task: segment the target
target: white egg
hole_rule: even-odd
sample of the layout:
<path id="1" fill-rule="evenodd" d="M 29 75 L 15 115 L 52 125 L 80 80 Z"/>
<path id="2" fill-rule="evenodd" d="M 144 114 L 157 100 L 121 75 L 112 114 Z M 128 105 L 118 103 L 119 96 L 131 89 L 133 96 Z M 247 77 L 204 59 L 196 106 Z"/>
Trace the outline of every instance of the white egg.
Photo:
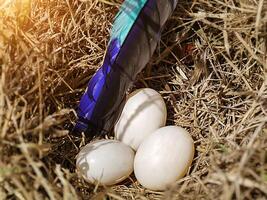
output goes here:
<path id="1" fill-rule="evenodd" d="M 164 101 L 160 94 L 154 90 L 149 88 L 144 88 L 146 89 L 141 89 L 136 91 L 131 94 L 124 107 L 120 117 L 118 121 L 115 125 L 114 131 L 116 139 L 117 139 L 130 146 L 134 149 L 137 150 L 139 146 L 144 139 L 146 137 L 153 132 L 166 124 L 167 112 L 166 106 Z"/>
<path id="2" fill-rule="evenodd" d="M 149 189 L 154 190 L 165 190 L 169 186 L 179 179 L 183 177 L 187 172 L 192 162 L 194 155 L 194 144 L 192 139 L 188 132 L 184 129 L 180 127 L 174 126 L 167 126 L 157 130 L 145 139 L 138 149 L 135 156 L 134 165 L 134 172 L 136 177 L 140 184 Z"/>
<path id="3" fill-rule="evenodd" d="M 131 148 L 124 144 L 119 141 L 113 140 L 98 140 L 100 141 L 95 141 L 84 146 L 77 156 L 76 165 L 78 173 L 87 181 L 91 183 L 105 185 L 112 185 L 122 181 L 128 177 L 132 172 L 133 170 L 134 152 Z"/>

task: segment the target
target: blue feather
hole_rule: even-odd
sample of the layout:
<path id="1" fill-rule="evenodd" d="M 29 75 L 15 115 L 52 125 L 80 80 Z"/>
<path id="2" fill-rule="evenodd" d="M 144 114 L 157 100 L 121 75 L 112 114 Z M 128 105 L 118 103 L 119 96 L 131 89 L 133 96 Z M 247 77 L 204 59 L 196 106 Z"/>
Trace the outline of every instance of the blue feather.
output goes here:
<path id="1" fill-rule="evenodd" d="M 100 134 L 109 133 L 119 115 L 124 102 L 125 94 L 138 73 L 142 70 L 149 60 L 156 47 L 163 25 L 176 6 L 178 0 L 125 0 L 116 16 L 107 50 L 103 64 L 90 80 L 86 90 L 81 99 L 77 112 L 78 116 L 78 120 L 73 131 L 81 132 L 85 132 L 92 137 Z"/>

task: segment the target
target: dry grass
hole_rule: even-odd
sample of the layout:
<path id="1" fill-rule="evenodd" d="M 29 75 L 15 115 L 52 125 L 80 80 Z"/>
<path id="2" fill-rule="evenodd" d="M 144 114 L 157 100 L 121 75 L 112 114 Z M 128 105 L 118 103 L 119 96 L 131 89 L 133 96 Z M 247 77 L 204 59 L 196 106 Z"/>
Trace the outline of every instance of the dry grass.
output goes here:
<path id="1" fill-rule="evenodd" d="M 74 157 L 85 142 L 84 136 L 75 137 L 68 134 L 68 124 L 74 122 L 75 114 L 74 110 L 89 78 L 101 64 L 109 36 L 109 31 L 120 1 L 90 0 L 84 1 L 32 0 L 29 8 L 18 9 L 10 13 L 3 3 L 8 0 L 0 0 L 0 153 L 0 199 L 109 199 L 158 199 L 265 199 L 267 195 L 267 73 L 267 5 L 265 0 L 210 0 L 181 1 L 167 25 L 158 48 L 151 61 L 139 77 L 134 87 L 151 87 L 161 92 L 168 106 L 168 124 L 180 125 L 190 131 L 195 141 L 196 155 L 192 166 L 187 176 L 165 192 L 155 192 L 144 189 L 138 184 L 133 176 L 122 184 L 110 188 L 96 187 L 84 182 L 75 173 Z"/>

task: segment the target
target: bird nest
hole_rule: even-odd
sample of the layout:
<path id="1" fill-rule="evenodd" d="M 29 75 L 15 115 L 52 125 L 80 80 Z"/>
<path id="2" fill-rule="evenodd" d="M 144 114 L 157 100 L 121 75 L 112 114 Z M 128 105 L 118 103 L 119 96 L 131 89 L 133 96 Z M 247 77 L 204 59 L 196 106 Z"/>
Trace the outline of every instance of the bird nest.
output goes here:
<path id="1" fill-rule="evenodd" d="M 179 1 L 176 10 L 168 21 L 156 50 L 148 65 L 140 74 L 132 89 L 147 87 L 153 88 L 161 93 L 167 105 L 168 111 L 167 124 L 183 126 L 194 138 L 196 149 L 194 161 L 186 176 L 164 192 L 150 191 L 140 186 L 133 175 L 119 185 L 108 187 L 95 186 L 87 183 L 75 174 L 75 156 L 86 142 L 85 135 L 75 136 L 69 134 L 69 125 L 74 123 L 76 107 L 90 77 L 101 65 L 109 37 L 109 32 L 115 15 L 122 1 L 102 0 L 72 1 L 0 0 L 0 199 L 182 199 L 264 199 L 267 194 L 267 124 L 267 5 L 265 1 L 241 0 L 232 1 L 216 0 Z"/>

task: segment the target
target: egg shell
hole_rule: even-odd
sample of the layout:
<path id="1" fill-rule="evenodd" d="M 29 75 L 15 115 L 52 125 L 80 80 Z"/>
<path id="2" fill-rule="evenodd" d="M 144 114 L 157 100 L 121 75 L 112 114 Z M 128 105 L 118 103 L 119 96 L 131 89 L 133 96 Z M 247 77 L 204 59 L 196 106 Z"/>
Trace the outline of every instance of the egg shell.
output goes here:
<path id="1" fill-rule="evenodd" d="M 113 140 L 98 140 L 100 141 L 95 141 L 84 146 L 77 156 L 76 165 L 78 174 L 79 174 L 87 181 L 94 184 L 108 185 L 112 185 L 120 182 L 127 178 L 133 171 L 134 151 L 128 146 L 124 144 L 119 141 Z"/>
<path id="2" fill-rule="evenodd" d="M 136 91 L 131 94 L 124 107 L 120 117 L 118 121 L 115 125 L 114 130 L 116 139 L 117 139 L 130 146 L 135 150 L 137 150 L 142 141 L 150 134 L 159 128 L 166 124 L 167 112 L 166 106 L 164 101 L 160 94 L 154 90 L 149 88 L 145 88 Z"/>
<path id="3" fill-rule="evenodd" d="M 134 172 L 137 179 L 140 184 L 149 189 L 154 190 L 164 190 L 176 181 L 184 176 L 188 170 L 192 162 L 194 155 L 194 145 L 193 140 L 189 134 L 186 130 L 180 127 L 174 126 L 167 126 L 157 130 L 144 140 L 143 142 L 137 150 L 134 162 Z"/>

